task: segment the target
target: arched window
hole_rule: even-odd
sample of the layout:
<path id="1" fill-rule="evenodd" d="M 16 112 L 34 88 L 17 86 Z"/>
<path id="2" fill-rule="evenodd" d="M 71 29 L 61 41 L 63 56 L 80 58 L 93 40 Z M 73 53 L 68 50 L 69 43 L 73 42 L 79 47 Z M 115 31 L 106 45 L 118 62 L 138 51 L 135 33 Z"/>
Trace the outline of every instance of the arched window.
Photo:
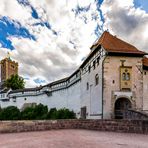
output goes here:
<path id="1" fill-rule="evenodd" d="M 122 80 L 127 81 L 131 80 L 130 79 L 130 73 L 123 73 L 122 76 Z"/>
<path id="2" fill-rule="evenodd" d="M 99 83 L 99 75 L 97 73 L 95 76 L 95 85 L 98 85 Z"/>
<path id="3" fill-rule="evenodd" d="M 126 73 L 123 73 L 122 76 L 122 80 L 126 80 Z"/>
<path id="4" fill-rule="evenodd" d="M 130 80 L 130 73 L 126 73 L 126 80 Z"/>

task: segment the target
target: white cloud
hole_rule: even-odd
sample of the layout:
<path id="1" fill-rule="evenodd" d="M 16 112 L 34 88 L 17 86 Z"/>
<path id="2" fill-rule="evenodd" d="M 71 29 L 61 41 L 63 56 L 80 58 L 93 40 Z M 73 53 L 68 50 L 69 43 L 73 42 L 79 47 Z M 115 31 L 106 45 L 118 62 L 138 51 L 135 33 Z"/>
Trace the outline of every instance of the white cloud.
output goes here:
<path id="1" fill-rule="evenodd" d="M 82 58 L 88 54 L 90 50 L 89 48 L 97 37 L 94 34 L 94 30 L 98 23 L 101 23 L 99 12 L 98 13 L 95 1 L 91 1 L 87 0 L 85 2 L 82 0 L 75 1 L 65 0 L 58 2 L 54 0 L 41 0 L 43 1 L 30 0 L 31 5 L 35 8 L 38 14 L 40 19 L 34 19 L 31 15 L 31 11 L 30 7 L 21 6 L 14 0 L 10 0 L 9 4 L 6 0 L 2 0 L 0 3 L 2 7 L 0 14 L 7 16 L 14 20 L 18 21 L 25 27 L 35 36 L 37 40 L 35 41 L 28 39 L 12 37 L 13 36 L 9 37 L 12 43 L 16 50 L 13 50 L 11 54 L 13 58 L 19 62 L 19 74 L 30 79 L 26 79 L 27 86 L 31 86 L 35 85 L 34 79 L 40 78 L 48 82 L 67 76 L 73 72 L 80 64 Z M 71 9 L 77 9 L 78 4 L 80 8 L 81 7 L 88 7 L 90 4 L 90 9 L 86 12 L 82 12 L 75 16 L 75 12 Z M 32 25 L 37 22 L 49 22 L 52 28 L 50 31 L 47 27 L 39 25 L 37 26 Z M 92 15 L 96 15 L 98 18 L 98 20 L 92 20 Z M 52 33 L 54 29 L 58 34 L 58 36 Z M 84 23 L 84 18 L 88 20 Z"/>
<path id="2" fill-rule="evenodd" d="M 0 0 L 0 16 L 6 16 L 19 22 L 28 29 L 30 33 L 36 37 L 36 41 L 24 38 L 9 37 L 12 43 L 16 50 L 13 50 L 11 54 L 13 59 L 19 62 L 19 73 L 26 78 L 27 87 L 34 86 L 37 84 L 33 81 L 38 78 L 47 82 L 50 82 L 63 77 L 67 76 L 73 72 L 81 63 L 81 59 L 87 55 L 90 50 L 89 48 L 96 39 L 95 30 L 97 25 L 101 26 L 103 23 L 101 20 L 100 13 L 97 9 L 97 5 L 95 0 L 78 0 L 74 1 L 68 0 L 61 0 L 57 2 L 56 0 L 29 0 L 31 5 L 34 7 L 38 14 L 39 19 L 33 18 L 31 12 L 31 8 L 26 6 L 21 5 L 15 0 Z M 105 19 L 104 30 L 107 28 L 114 34 L 136 45 L 142 49 L 146 49 L 146 42 L 148 42 L 146 31 L 148 25 L 147 16 L 146 12 L 139 9 L 135 9 L 134 6 L 133 0 L 126 0 L 122 1 L 116 0 L 104 0 L 102 7 L 103 14 Z M 48 22 L 51 26 L 51 31 L 45 26 L 38 25 L 36 27 L 33 23 L 39 23 Z M 76 15 L 75 14 L 74 10 L 76 10 L 78 5 L 81 8 L 88 8 L 88 11 L 82 11 Z M 2 49 L 1 47 L 0 54 L 1 58 L 5 56 L 7 52 L 7 49 Z M 56 31 L 58 35 L 54 35 L 53 31 Z M 92 19 L 93 15 L 98 19 Z"/>
<path id="3" fill-rule="evenodd" d="M 0 15 L 3 16 L 9 16 L 11 19 L 18 20 L 24 25 L 25 25 L 27 20 L 30 18 L 31 18 L 31 9 L 29 8 L 23 7 L 25 6 L 19 5 L 19 3 L 15 0 L 8 0 L 10 1 L 6 0 L 0 0 Z"/>
<path id="4" fill-rule="evenodd" d="M 134 6 L 134 1 L 132 0 L 126 0 L 122 1 L 118 0 L 111 0 L 113 1 L 108 0 L 104 0 L 104 1 L 101 7 L 105 20 L 104 28 L 109 30 L 111 33 L 115 34 L 126 41 L 134 45 L 140 49 L 140 50 L 144 50 L 147 51 L 147 45 L 148 39 L 146 33 L 145 33 L 147 29 L 148 23 L 148 14 L 143 10 L 139 8 L 136 9 Z"/>

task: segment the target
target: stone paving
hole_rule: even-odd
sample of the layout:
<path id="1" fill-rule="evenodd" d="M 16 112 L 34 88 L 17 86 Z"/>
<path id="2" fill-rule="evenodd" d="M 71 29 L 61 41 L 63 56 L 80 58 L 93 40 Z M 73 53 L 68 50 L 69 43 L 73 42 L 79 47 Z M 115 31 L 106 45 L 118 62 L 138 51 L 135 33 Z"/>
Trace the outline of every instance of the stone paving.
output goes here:
<path id="1" fill-rule="evenodd" d="M 22 133 L 18 133 L 0 134 L 0 148 L 148 148 L 148 135 L 136 134 L 123 133 L 103 132 L 87 130 L 51 130 L 51 131 L 31 132 Z"/>

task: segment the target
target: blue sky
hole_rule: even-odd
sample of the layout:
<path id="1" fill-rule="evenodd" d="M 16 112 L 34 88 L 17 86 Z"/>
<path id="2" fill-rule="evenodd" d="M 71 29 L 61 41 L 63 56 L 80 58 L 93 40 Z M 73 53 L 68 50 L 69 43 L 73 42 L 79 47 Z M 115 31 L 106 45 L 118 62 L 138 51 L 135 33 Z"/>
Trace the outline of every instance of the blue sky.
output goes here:
<path id="1" fill-rule="evenodd" d="M 3 59 L 9 50 L 13 59 L 19 62 L 19 74 L 25 78 L 26 82 L 26 87 L 30 87 L 38 85 L 43 85 L 47 83 L 69 75 L 71 73 L 77 68 L 90 51 L 89 47 L 95 42 L 102 33 L 106 30 L 133 44 L 139 48 L 139 49 L 147 51 L 148 33 L 148 1 L 144 0 L 126 0 L 122 1 L 118 0 L 79 0 L 75 1 L 65 0 L 61 1 L 51 0 L 44 0 L 40 1 L 36 0 L 1 0 L 0 3 L 0 58 Z"/>
<path id="2" fill-rule="evenodd" d="M 148 1 L 146 0 L 134 0 L 135 7 L 138 8 L 139 7 L 147 12 L 148 12 Z"/>

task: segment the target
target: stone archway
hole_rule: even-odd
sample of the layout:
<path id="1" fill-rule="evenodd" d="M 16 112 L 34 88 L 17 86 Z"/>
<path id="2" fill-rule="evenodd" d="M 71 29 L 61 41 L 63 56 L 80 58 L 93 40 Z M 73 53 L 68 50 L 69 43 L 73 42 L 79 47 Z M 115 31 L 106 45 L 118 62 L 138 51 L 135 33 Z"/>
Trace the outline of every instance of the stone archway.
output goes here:
<path id="1" fill-rule="evenodd" d="M 132 105 L 129 99 L 125 98 L 120 98 L 116 100 L 115 105 L 114 112 L 115 110 L 115 119 L 124 119 L 124 115 L 125 111 L 131 108 L 132 106 Z"/>

